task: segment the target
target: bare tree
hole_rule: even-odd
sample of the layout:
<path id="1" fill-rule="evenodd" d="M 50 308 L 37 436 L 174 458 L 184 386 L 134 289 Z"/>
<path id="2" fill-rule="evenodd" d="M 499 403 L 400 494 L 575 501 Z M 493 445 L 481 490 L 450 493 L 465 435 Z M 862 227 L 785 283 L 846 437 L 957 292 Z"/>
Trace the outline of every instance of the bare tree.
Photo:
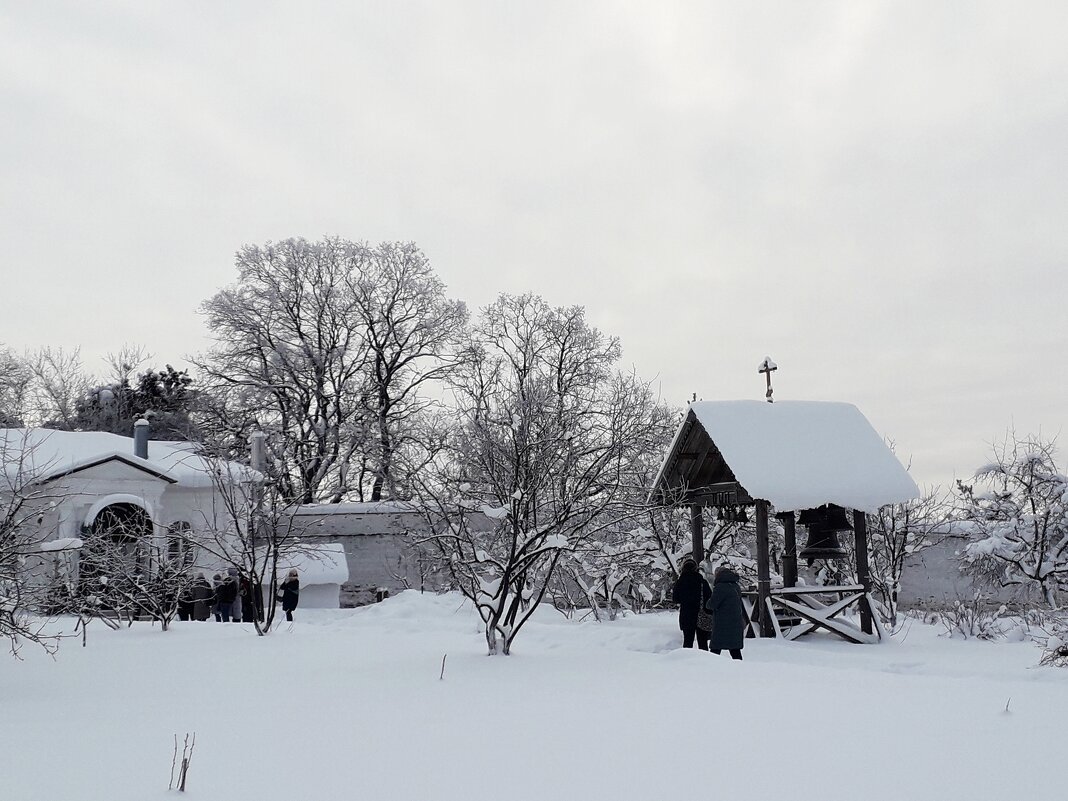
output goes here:
<path id="1" fill-rule="evenodd" d="M 83 368 L 79 350 L 66 351 L 61 348 L 55 349 L 46 346 L 30 354 L 27 359 L 32 375 L 30 394 L 30 402 L 35 423 L 42 427 L 70 430 L 74 430 L 77 424 L 78 404 L 87 394 L 92 383 Z"/>
<path id="2" fill-rule="evenodd" d="M 360 257 L 357 246 L 334 238 L 313 242 L 292 238 L 276 244 L 245 247 L 237 253 L 238 282 L 205 302 L 202 308 L 216 344 L 195 362 L 206 382 L 202 415 L 206 434 L 235 451 L 245 451 L 249 432 L 260 427 L 271 434 L 271 460 L 277 468 L 277 489 L 286 500 L 297 503 L 342 500 L 350 490 L 349 481 L 365 447 L 370 421 L 366 420 L 368 351 L 365 334 L 351 288 Z"/>
<path id="3" fill-rule="evenodd" d="M 0 429 L 0 637 L 7 640 L 12 654 L 17 656 L 23 643 L 36 643 L 52 651 L 58 640 L 46 633 L 46 618 L 41 615 L 48 590 L 47 576 L 38 569 L 44 552 L 61 550 L 64 543 L 42 550 L 43 533 L 40 526 L 47 511 L 58 499 L 50 487 L 39 480 L 49 467 L 36 459 L 38 448 L 26 432 L 16 429 Z"/>
<path id="4" fill-rule="evenodd" d="M 637 611 L 669 601 L 682 564 L 693 552 L 688 505 L 669 504 L 664 506 L 636 506 L 636 514 L 622 518 L 616 526 L 606 529 L 587 539 L 564 556 L 561 563 L 563 570 L 554 590 L 561 591 L 562 585 L 569 582 L 582 590 L 585 601 L 598 619 L 602 619 L 602 606 L 609 619 L 614 619 L 616 608 Z M 740 573 L 754 574 L 755 564 L 747 545 L 755 539 L 755 531 L 736 520 L 714 519 L 705 531 L 705 561 L 701 567 L 710 575 L 713 566 L 723 564 L 731 566 Z"/>
<path id="5" fill-rule="evenodd" d="M 596 619 L 614 619 L 618 609 L 641 611 L 668 598 L 683 558 L 691 552 L 688 507 L 671 504 L 652 506 L 647 503 L 651 486 L 678 422 L 678 410 L 665 405 L 652 406 L 644 441 L 636 444 L 627 478 L 631 483 L 623 488 L 623 505 L 630 508 L 631 514 L 618 516 L 616 522 L 579 543 L 561 557 L 561 568 L 553 582 L 554 603 L 574 603 L 575 589 L 579 590 L 578 601 L 591 611 Z"/>
<path id="6" fill-rule="evenodd" d="M 466 361 L 453 380 L 457 406 L 456 425 L 448 447 L 420 477 L 418 496 L 434 534 L 425 540 L 436 548 L 460 589 L 475 605 L 483 618 L 488 652 L 509 654 L 514 639 L 545 596 L 562 554 L 635 513 L 626 496 L 637 453 L 648 439 L 658 402 L 647 384 L 614 369 L 621 353 L 618 342 L 587 325 L 582 308 L 552 308 L 537 296 L 503 296 L 481 313 Z"/>
<path id="7" fill-rule="evenodd" d="M 239 282 L 206 302 L 203 308 L 217 344 L 197 362 L 207 382 L 203 415 L 208 431 L 242 449 L 247 432 L 258 426 L 272 433 L 273 459 L 280 466 L 279 487 L 293 503 L 336 502 L 350 496 L 375 500 L 407 494 L 397 486 L 432 453 L 435 441 L 427 421 L 441 386 L 457 362 L 457 343 L 467 320 L 465 304 L 447 299 L 444 286 L 418 248 L 412 243 L 385 243 L 375 246 L 330 238 L 312 243 L 299 239 L 243 249 L 237 255 Z"/>
<path id="8" fill-rule="evenodd" d="M 143 345 L 125 343 L 118 351 L 109 351 L 105 358 L 109 371 L 104 380 L 117 384 L 131 384 L 141 368 L 152 356 Z"/>
<path id="9" fill-rule="evenodd" d="M 882 507 L 874 514 L 867 514 L 868 550 L 872 588 L 884 606 L 890 627 L 898 624 L 898 602 L 902 579 L 908 559 L 945 540 L 952 530 L 950 499 L 945 491 L 938 487 L 925 488 L 918 499 Z"/>
<path id="10" fill-rule="evenodd" d="M 30 384 L 32 376 L 29 363 L 9 348 L 0 346 L 0 427 L 20 427 L 27 418 Z"/>
<path id="11" fill-rule="evenodd" d="M 434 274 L 429 261 L 414 243 L 383 243 L 373 248 L 363 245 L 357 247 L 357 269 L 350 277 L 350 286 L 368 350 L 370 412 L 375 422 L 374 477 L 369 500 L 398 497 L 395 455 L 411 446 L 424 453 L 428 443 L 420 441 L 418 419 L 433 403 L 433 397 L 424 392 L 428 385 L 448 380 L 459 362 L 459 344 L 467 322 L 466 304 L 446 298 L 444 283 Z"/>
<path id="12" fill-rule="evenodd" d="M 135 345 L 124 345 L 118 352 L 108 352 L 105 359 L 108 369 L 102 377 L 92 379 L 81 397 L 77 398 L 75 404 L 76 413 L 69 426 L 78 430 L 105 431 L 127 435 L 131 432 L 134 421 L 144 415 L 142 410 L 136 409 L 131 385 L 137 370 L 149 357 L 144 347 Z"/>
<path id="13" fill-rule="evenodd" d="M 1031 587 L 1037 590 L 1051 609 L 1057 609 L 1057 592 L 1068 580 L 1068 479 L 1056 465 L 1056 443 L 1037 436 L 1019 437 L 1011 430 L 1002 442 L 993 446 L 994 460 L 977 471 L 971 485 L 958 481 L 959 513 L 968 526 L 971 541 L 965 548 L 963 557 L 967 570 L 980 577 L 985 577 L 1003 586 Z"/>

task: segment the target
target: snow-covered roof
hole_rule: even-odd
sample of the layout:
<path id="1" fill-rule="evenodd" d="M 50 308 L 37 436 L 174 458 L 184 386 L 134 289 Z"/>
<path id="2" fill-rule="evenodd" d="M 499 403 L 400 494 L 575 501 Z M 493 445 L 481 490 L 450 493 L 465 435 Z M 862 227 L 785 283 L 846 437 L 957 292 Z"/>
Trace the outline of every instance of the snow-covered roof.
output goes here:
<path id="1" fill-rule="evenodd" d="M 654 485 L 661 491 L 677 480 L 684 438 L 689 443 L 694 422 L 701 426 L 733 477 L 752 498 L 767 500 L 780 512 L 813 508 L 829 503 L 874 513 L 882 505 L 906 501 L 920 496 L 915 482 L 861 412 L 852 404 L 836 402 L 796 401 L 768 402 L 745 400 L 740 401 L 694 402 L 678 431 Z"/>
<path id="2" fill-rule="evenodd" d="M 308 516 L 343 515 L 392 514 L 417 512 L 419 508 L 410 503 L 398 501 L 379 501 L 375 502 L 345 502 L 333 504 L 306 504 L 295 507 L 293 512 L 297 516 Z"/>
<path id="3" fill-rule="evenodd" d="M 329 584 L 344 584 L 350 576 L 343 546 L 339 543 L 316 543 L 314 544 L 303 544 L 290 549 L 279 559 L 278 572 L 279 581 L 283 580 L 289 570 L 296 569 L 301 586 Z"/>
<path id="4" fill-rule="evenodd" d="M 208 459 L 200 455 L 194 443 L 182 442 L 148 441 L 148 459 L 141 459 L 133 454 L 133 438 L 102 432 L 73 432 L 44 429 L 0 429 L 0 457 L 5 475 L 11 480 L 20 472 L 24 480 L 39 481 L 75 472 L 100 463 L 116 459 L 171 483 L 189 487 L 208 487 L 214 484 L 213 471 L 220 470 L 226 481 L 250 481 L 259 477 L 258 473 L 239 463 Z"/>

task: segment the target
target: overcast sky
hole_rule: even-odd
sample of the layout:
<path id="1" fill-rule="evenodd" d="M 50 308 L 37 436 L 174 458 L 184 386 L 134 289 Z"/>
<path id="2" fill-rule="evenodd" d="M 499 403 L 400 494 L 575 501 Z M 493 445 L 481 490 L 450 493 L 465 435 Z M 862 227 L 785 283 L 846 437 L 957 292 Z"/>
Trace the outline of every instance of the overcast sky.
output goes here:
<path id="1" fill-rule="evenodd" d="M 1068 3 L 529 3 L 244 3 L 3 3 L 0 7 L 0 294 L 0 342 L 16 348 L 79 346 L 90 369 L 124 343 L 144 343 L 161 363 L 178 363 L 207 344 L 198 304 L 234 278 L 233 254 L 240 245 L 297 236 L 417 241 L 455 295 L 477 308 L 502 292 L 535 291 L 556 304 L 583 304 L 596 325 L 622 338 L 626 361 L 675 401 L 763 397 L 757 365 L 768 354 L 778 363 L 776 398 L 855 402 L 926 483 L 971 474 L 1007 426 L 1056 436 L 1068 423 Z"/>

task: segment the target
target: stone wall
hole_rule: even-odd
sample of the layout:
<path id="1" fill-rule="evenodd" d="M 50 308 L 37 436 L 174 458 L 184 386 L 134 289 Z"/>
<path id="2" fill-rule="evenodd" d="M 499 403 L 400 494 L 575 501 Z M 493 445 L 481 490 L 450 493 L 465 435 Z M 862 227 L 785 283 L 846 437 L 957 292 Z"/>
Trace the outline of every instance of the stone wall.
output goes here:
<path id="1" fill-rule="evenodd" d="M 962 537 L 949 537 L 942 542 L 924 549 L 906 559 L 901 582 L 899 605 L 906 609 L 928 609 L 935 610 L 954 605 L 957 600 L 968 600 L 974 597 L 977 587 L 971 578 L 960 571 L 958 555 L 968 542 Z M 1017 588 L 1006 588 L 983 586 L 984 596 L 994 603 L 1034 605 L 1039 600 L 1033 593 Z"/>

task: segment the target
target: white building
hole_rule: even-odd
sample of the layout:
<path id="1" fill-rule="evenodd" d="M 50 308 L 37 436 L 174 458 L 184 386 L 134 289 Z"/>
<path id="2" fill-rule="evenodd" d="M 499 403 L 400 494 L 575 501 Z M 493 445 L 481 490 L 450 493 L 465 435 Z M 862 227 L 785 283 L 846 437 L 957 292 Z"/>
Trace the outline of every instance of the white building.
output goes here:
<path id="1" fill-rule="evenodd" d="M 0 513 L 21 503 L 21 550 L 37 586 L 78 577 L 80 561 L 85 563 L 83 536 L 104 533 L 109 543 L 140 569 L 152 569 L 154 563 L 164 559 L 210 573 L 227 567 L 218 558 L 220 540 L 229 543 L 226 532 L 245 518 L 243 510 L 234 506 L 251 498 L 251 485 L 263 477 L 243 464 L 204 457 L 194 443 L 149 441 L 147 423 L 138 422 L 133 439 L 105 432 L 72 432 L 41 429 L 0 429 Z M 341 587 L 350 577 L 341 544 L 317 542 L 289 546 L 279 562 L 280 575 L 295 568 L 301 580 L 301 607 L 338 608 Z"/>
<path id="2" fill-rule="evenodd" d="M 32 571 L 38 583 L 56 579 L 61 572 L 68 581 L 77 577 L 82 536 L 91 531 L 122 532 L 110 537 L 121 551 L 128 552 L 130 560 L 176 560 L 210 570 L 219 567 L 209 558 L 200 559 L 189 541 L 226 529 L 229 518 L 219 496 L 226 488 L 255 481 L 259 475 L 244 465 L 204 458 L 191 443 L 148 441 L 148 424 L 138 424 L 134 439 L 103 432 L 71 432 L 40 429 L 0 429 L 0 510 L 20 505 L 20 541 L 30 557 L 25 568 Z"/>
<path id="3" fill-rule="evenodd" d="M 14 483 L 41 487 L 33 496 L 49 499 L 49 509 L 40 525 L 43 540 L 78 536 L 83 527 L 91 527 L 106 509 L 131 506 L 144 514 L 147 534 L 160 537 L 173 525 L 185 525 L 197 530 L 216 523 L 215 488 L 220 481 L 252 481 L 257 474 L 241 464 L 211 461 L 198 453 L 193 443 L 149 441 L 145 422 L 134 439 L 104 432 L 72 432 L 43 429 L 0 429 L 0 438 L 7 489 Z"/>
<path id="4" fill-rule="evenodd" d="M 37 524 L 42 541 L 77 537 L 106 517 L 119 517 L 141 527 L 144 537 L 164 538 L 172 528 L 181 527 L 197 531 L 215 527 L 218 522 L 217 486 L 221 483 L 253 481 L 257 474 L 240 464 L 205 459 L 190 443 L 149 441 L 145 422 L 134 439 L 103 432 L 72 432 L 41 429 L 0 429 L 0 445 L 5 479 L 0 489 L 9 493 L 18 488 L 32 501 L 42 506 Z"/>

